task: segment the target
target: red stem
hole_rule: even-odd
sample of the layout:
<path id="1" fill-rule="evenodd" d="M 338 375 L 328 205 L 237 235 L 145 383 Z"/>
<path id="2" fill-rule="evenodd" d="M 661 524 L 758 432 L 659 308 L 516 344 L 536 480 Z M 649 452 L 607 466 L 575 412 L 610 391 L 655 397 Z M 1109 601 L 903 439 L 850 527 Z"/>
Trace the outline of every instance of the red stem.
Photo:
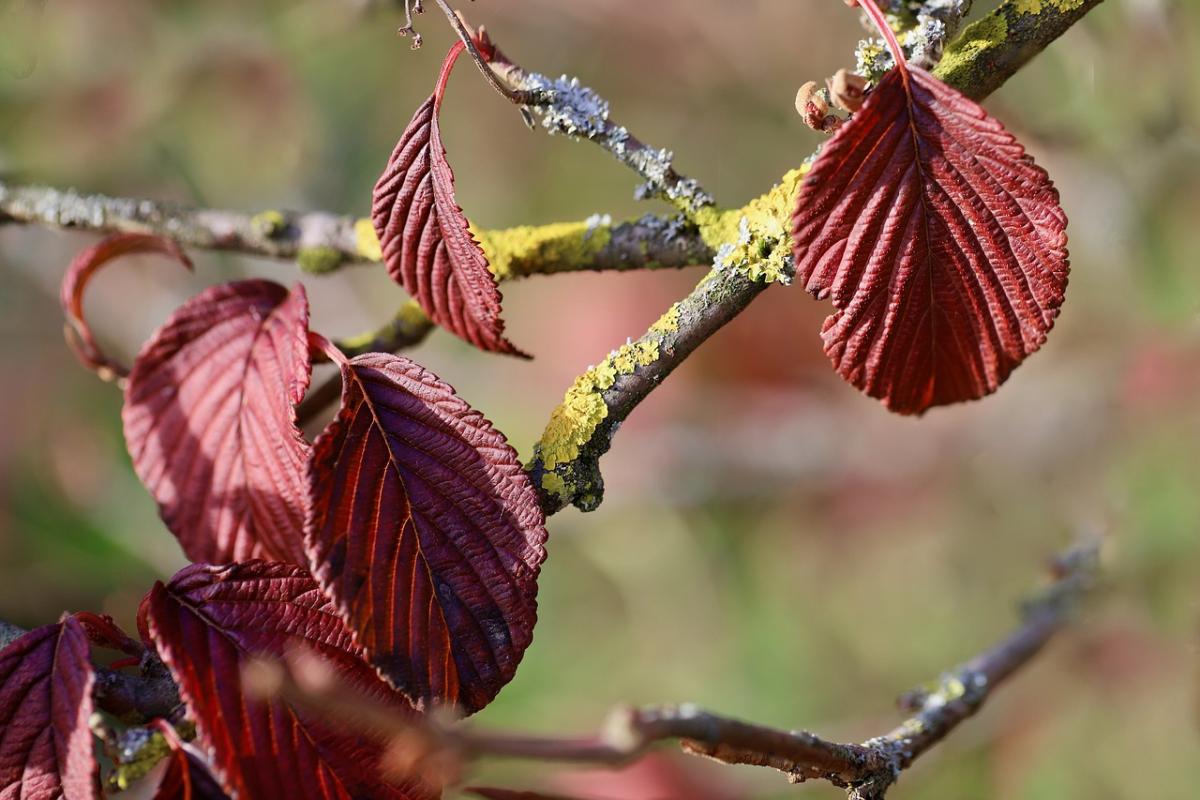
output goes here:
<path id="1" fill-rule="evenodd" d="M 320 334 L 313 331 L 309 331 L 308 336 L 308 342 L 310 350 L 314 356 L 318 354 L 322 354 L 340 367 L 344 367 L 348 365 L 348 360 L 344 354 L 327 338 Z"/>
<path id="2" fill-rule="evenodd" d="M 439 111 L 452 69 L 458 58 L 465 49 L 465 44 L 461 41 L 456 41 L 451 47 L 444 60 L 435 88 L 435 114 Z"/>

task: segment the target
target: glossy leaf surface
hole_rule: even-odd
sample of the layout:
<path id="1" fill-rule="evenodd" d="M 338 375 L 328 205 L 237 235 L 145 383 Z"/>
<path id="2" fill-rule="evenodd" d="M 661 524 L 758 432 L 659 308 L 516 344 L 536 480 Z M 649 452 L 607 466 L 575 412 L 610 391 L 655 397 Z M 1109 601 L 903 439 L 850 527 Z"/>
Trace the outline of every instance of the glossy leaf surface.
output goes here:
<path id="1" fill-rule="evenodd" d="M 503 335 L 504 324 L 500 316 L 502 299 L 484 253 L 470 231 L 467 220 L 455 199 L 454 178 L 441 138 L 438 115 L 450 72 L 464 46 L 460 41 L 449 50 L 433 94 L 417 110 L 396 147 L 373 191 L 372 217 L 389 274 L 407 290 L 434 322 L 481 349 L 524 356 Z"/>
<path id="2" fill-rule="evenodd" d="M 0 651 L 0 800 L 91 800 L 96 797 L 97 766 L 89 720 L 93 712 L 92 690 L 94 675 L 87 636 L 81 624 L 70 616 L 60 623 L 29 631 Z"/>
<path id="3" fill-rule="evenodd" d="M 197 729 L 197 742 L 205 748 L 226 791 L 243 798 L 295 798 L 299 800 L 366 797 L 393 800 L 429 797 L 416 787 L 387 784 L 378 776 L 382 747 L 360 735 L 309 717 L 280 700 L 263 701 L 247 697 L 241 689 L 241 670 L 252 655 L 283 658 L 291 648 L 306 647 L 335 669 L 340 679 L 396 714 L 415 714 L 404 699 L 377 677 L 321 589 L 306 571 L 293 565 L 253 561 L 222 567 L 195 565 L 184 569 L 166 586 L 158 584 L 142 603 L 141 621 L 175 679 Z"/>
<path id="4" fill-rule="evenodd" d="M 511 679 L 530 640 L 536 619 L 536 579 L 545 554 L 544 518 L 529 480 L 504 436 L 437 377 L 407 359 L 387 354 L 366 354 L 341 363 L 343 386 L 342 410 L 315 444 L 312 471 L 314 510 L 305 536 L 314 572 L 383 676 L 419 703 L 454 702 L 469 712 L 481 708 Z"/>
<path id="5" fill-rule="evenodd" d="M 130 375 L 122 414 L 127 444 L 136 472 L 158 502 L 162 516 L 191 561 L 221 563 L 258 557 L 303 564 L 302 530 L 307 506 L 306 464 L 310 448 L 295 425 L 295 408 L 308 388 L 311 365 L 307 341 L 308 305 L 302 286 L 290 292 L 270 281 L 248 280 L 209 288 L 180 307 L 143 348 Z"/>
<path id="6" fill-rule="evenodd" d="M 977 104 L 928 73 L 912 66 L 891 71 L 868 96 L 864 106 L 826 145 L 803 182 L 792 224 L 797 278 L 815 296 L 829 298 L 837 309 L 822 330 L 826 352 L 843 378 L 900 414 L 920 413 L 933 406 L 978 398 L 996 390 L 1016 366 L 1040 347 L 1060 310 L 1067 282 L 1066 220 L 1053 184 L 1009 132 Z"/>

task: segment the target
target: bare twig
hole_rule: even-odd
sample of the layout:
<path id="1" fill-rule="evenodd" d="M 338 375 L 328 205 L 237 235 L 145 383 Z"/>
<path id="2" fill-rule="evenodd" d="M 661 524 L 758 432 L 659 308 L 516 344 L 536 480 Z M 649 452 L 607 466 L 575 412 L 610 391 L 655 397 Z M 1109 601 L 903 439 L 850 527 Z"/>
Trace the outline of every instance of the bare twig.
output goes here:
<path id="1" fill-rule="evenodd" d="M 861 743 L 838 743 L 804 731 L 785 731 L 725 717 L 689 705 L 616 709 L 597 735 L 573 738 L 524 736 L 484 731 L 446 718 L 395 715 L 340 682 L 329 666 L 311 654 L 297 652 L 286 662 L 255 662 L 246 674 L 247 687 L 259 695 L 277 696 L 324 716 L 371 733 L 394 744 L 401 740 L 408 752 L 407 764 L 429 779 L 428 762 L 437 762 L 441 771 L 457 776 L 463 771 L 456 765 L 482 758 L 516 758 L 550 762 L 578 762 L 616 766 L 632 761 L 660 742 L 678 739 L 685 751 L 727 763 L 769 767 L 785 773 L 791 781 L 824 780 L 847 790 L 850 800 L 880 800 L 907 767 L 976 713 L 1000 685 L 1028 663 L 1071 618 L 1079 602 L 1096 583 L 1101 542 L 1089 539 L 1056 559 L 1052 583 L 1024 605 L 1022 626 L 992 648 L 943 675 L 933 688 L 907 693 L 901 703 L 912 714 L 890 732 Z"/>
<path id="2" fill-rule="evenodd" d="M 552 134 L 562 134 L 574 139 L 593 142 L 607 151 L 647 181 L 637 192 L 639 199 L 656 198 L 670 203 L 686 216 L 693 217 L 699 210 L 713 206 L 714 200 L 695 179 L 682 176 L 674 168 L 672 151 L 648 146 L 629 132 L 627 128 L 610 119 L 608 102 L 576 79 L 563 76 L 555 80 L 539 73 L 528 71 L 512 61 L 489 41 L 484 33 L 485 44 L 494 51 L 491 62 L 496 72 L 507 85 L 534 95 L 539 99 L 528 106 L 541 120 L 543 127 Z"/>

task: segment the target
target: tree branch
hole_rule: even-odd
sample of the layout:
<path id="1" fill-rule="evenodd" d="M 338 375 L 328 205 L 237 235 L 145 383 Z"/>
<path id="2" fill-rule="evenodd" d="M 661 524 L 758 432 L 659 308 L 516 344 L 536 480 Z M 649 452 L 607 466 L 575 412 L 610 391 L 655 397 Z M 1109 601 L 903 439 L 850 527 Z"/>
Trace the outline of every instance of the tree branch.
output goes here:
<path id="1" fill-rule="evenodd" d="M 861 743 L 838 743 L 804 731 L 785 731 L 725 717 L 689 705 L 615 709 L 598 735 L 577 738 L 524 736 L 476 730 L 468 724 L 448 722 L 436 716 L 400 717 L 389 713 L 340 682 L 329 666 L 311 654 L 296 653 L 287 663 L 255 662 L 243 677 L 251 693 L 280 697 L 323 716 L 371 733 L 401 750 L 406 768 L 428 780 L 461 774 L 461 763 L 487 757 L 618 765 L 634 760 L 662 741 L 679 740 L 685 751 L 727 763 L 768 767 L 784 772 L 792 783 L 822 779 L 846 790 L 850 800 L 881 800 L 904 770 L 978 711 L 1000 685 L 1024 666 L 1071 620 L 1081 600 L 1096 584 L 1100 561 L 1100 541 L 1091 539 L 1076 546 L 1053 561 L 1053 583 L 1024 604 L 1022 625 L 992 648 L 941 676 L 932 688 L 906 693 L 900 705 L 912 714 L 893 730 Z"/>
<path id="2" fill-rule="evenodd" d="M 186 247 L 298 261 L 302 269 L 321 275 L 346 265 L 378 262 L 381 258 L 379 243 L 370 220 L 326 213 L 268 210 L 253 214 L 229 210 L 196 208 L 151 200 L 79 194 L 76 190 L 11 184 L 0 180 L 0 224 L 33 224 L 98 233 L 139 232 L 168 236 Z M 680 268 L 708 262 L 713 254 L 694 229 L 677 218 L 648 215 L 636 220 L 614 223 L 609 217 L 596 215 L 584 221 L 493 230 L 474 229 L 499 281 L 560 272 Z"/>
<path id="3" fill-rule="evenodd" d="M 646 334 L 610 354 L 601 365 L 581 375 L 567 391 L 564 401 L 555 409 L 527 467 L 548 514 L 572 504 L 584 511 L 596 509 L 601 501 L 604 487 L 597 460 L 610 448 L 613 434 L 635 407 L 693 351 L 746 308 L 772 282 L 788 283 L 791 275 L 790 217 L 805 168 L 789 172 L 774 189 L 739 209 L 723 212 L 707 206 L 695 215 L 700 236 L 716 254 L 715 267 L 693 292 L 671 308 Z M 970 26 L 948 48 L 934 74 L 974 99 L 982 100 L 1079 19 L 1101 0 L 1046 0 L 1034 7 L 1023 0 L 1005 0 L 990 16 Z"/>

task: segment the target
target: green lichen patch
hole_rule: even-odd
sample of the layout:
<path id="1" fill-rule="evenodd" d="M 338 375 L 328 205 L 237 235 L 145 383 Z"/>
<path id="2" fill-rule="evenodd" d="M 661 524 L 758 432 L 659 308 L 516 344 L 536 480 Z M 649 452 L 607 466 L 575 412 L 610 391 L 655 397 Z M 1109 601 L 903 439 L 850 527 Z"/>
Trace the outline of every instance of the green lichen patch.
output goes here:
<path id="1" fill-rule="evenodd" d="M 961 89 L 970 85 L 973 71 L 979 68 L 978 60 L 983 53 L 1004 44 L 1007 37 L 1008 25 L 1003 6 L 991 14 L 967 27 L 959 37 L 946 48 L 941 61 L 933 73 L 945 82 Z"/>
<path id="2" fill-rule="evenodd" d="M 1018 14 L 1039 14 L 1048 8 L 1053 8 L 1061 12 L 1067 12 L 1075 10 L 1082 6 L 1084 0 L 1013 0 L 1013 9 Z"/>
<path id="3" fill-rule="evenodd" d="M 755 281 L 787 283 L 791 281 L 792 265 L 790 222 L 800 185 L 810 165 L 804 163 L 800 168 L 789 171 L 771 190 L 739 209 L 722 211 L 713 209 L 702 210 L 697 219 L 704 242 L 716 251 L 715 268 L 739 270 Z"/>
<path id="4" fill-rule="evenodd" d="M 297 260 L 298 265 L 302 271 L 315 275 L 323 275 L 337 270 L 345 260 L 342 252 L 335 248 L 323 245 L 302 248 L 298 253 Z"/>
<path id="5" fill-rule="evenodd" d="M 487 231 L 472 227 L 471 231 L 479 242 L 497 280 L 503 281 L 526 276 L 535 272 L 544 273 L 582 269 L 594 262 L 595 258 L 611 241 L 612 221 L 607 217 L 594 216 L 586 220 L 537 226 L 520 226 L 501 230 Z"/>
<path id="6" fill-rule="evenodd" d="M 287 221 L 285 215 L 277 210 L 265 210 L 252 217 L 250 221 L 253 228 L 262 235 L 269 238 L 273 238 L 280 235 L 287 228 Z"/>

